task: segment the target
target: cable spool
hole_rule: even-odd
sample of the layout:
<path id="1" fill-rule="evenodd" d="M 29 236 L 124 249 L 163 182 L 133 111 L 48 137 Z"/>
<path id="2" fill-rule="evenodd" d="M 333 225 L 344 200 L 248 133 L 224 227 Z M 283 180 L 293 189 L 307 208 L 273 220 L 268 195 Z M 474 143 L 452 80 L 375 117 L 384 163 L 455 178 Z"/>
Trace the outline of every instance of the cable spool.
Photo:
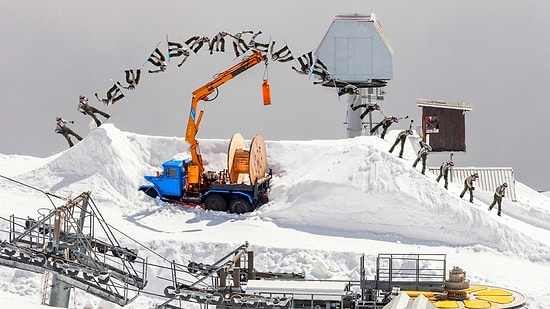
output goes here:
<path id="1" fill-rule="evenodd" d="M 245 175 L 248 173 L 250 184 L 254 184 L 259 179 L 265 176 L 267 167 L 266 150 L 265 142 L 262 135 L 256 134 L 252 140 L 249 150 L 244 149 L 245 143 L 241 133 L 235 133 L 231 138 L 228 150 L 228 171 L 230 183 L 243 184 Z"/>

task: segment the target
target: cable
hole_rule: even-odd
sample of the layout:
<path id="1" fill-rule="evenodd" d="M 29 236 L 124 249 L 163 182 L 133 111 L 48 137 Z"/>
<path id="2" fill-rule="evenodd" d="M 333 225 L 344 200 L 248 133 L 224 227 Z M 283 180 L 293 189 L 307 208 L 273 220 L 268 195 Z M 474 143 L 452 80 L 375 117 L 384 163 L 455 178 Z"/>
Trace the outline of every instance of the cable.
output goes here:
<path id="1" fill-rule="evenodd" d="M 27 187 L 38 191 L 46 195 L 55 197 L 62 200 L 66 200 L 68 198 L 61 197 L 49 192 L 44 191 L 35 187 L 31 186 L 16 180 L 2 175 L 0 175 L 0 177 L 4 178 L 5 179 L 16 183 Z"/>
<path id="2" fill-rule="evenodd" d="M 54 208 L 56 208 L 55 204 L 52 200 L 51 198 L 52 196 L 54 197 L 65 201 L 68 198 L 61 197 L 52 193 L 48 192 L 21 182 L 11 178 L 1 175 L 0 176 L 0 177 L 6 179 L 6 180 L 14 182 L 18 184 L 32 189 L 40 192 L 46 195 L 46 196 Z"/>

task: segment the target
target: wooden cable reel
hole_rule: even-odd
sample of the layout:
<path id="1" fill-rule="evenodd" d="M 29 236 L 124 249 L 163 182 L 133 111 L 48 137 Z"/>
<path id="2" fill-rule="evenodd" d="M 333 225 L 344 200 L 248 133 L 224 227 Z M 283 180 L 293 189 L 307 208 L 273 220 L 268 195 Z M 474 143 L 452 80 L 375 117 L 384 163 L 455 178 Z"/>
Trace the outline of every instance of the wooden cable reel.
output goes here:
<path id="1" fill-rule="evenodd" d="M 245 145 L 244 139 L 240 133 L 235 133 L 231 138 L 228 150 L 228 171 L 230 183 L 243 184 L 245 175 L 248 173 L 250 184 L 254 184 L 259 179 L 265 177 L 267 167 L 266 148 L 265 142 L 262 135 L 257 134 L 253 137 L 249 150 L 244 149 Z"/>

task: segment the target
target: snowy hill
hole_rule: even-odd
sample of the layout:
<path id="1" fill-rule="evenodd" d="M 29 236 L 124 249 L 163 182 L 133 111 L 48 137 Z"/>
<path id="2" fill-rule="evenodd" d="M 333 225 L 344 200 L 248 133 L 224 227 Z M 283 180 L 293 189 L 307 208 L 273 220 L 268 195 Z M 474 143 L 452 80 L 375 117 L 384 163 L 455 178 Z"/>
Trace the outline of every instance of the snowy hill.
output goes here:
<path id="1" fill-rule="evenodd" d="M 384 141 L 376 136 L 337 140 L 287 141 L 270 141 L 267 136 L 268 164 L 274 174 L 270 202 L 253 213 L 238 215 L 178 207 L 153 200 L 136 190 L 138 186 L 146 183 L 142 176 L 154 173 L 164 161 L 176 157 L 187 157 L 188 149 L 182 138 L 146 136 L 120 131 L 114 125 L 107 124 L 90 132 L 87 137 L 72 148 L 48 158 L 0 155 L 0 174 L 59 196 L 89 191 L 109 222 L 165 258 L 185 263 L 189 260 L 211 260 L 224 255 L 247 240 L 255 252 L 257 268 L 270 271 L 305 272 L 308 279 L 357 279 L 359 255 L 365 253 L 369 260 L 370 272 L 375 271 L 374 258 L 379 253 L 445 253 L 450 265 L 457 265 L 466 270 L 471 281 L 515 289 L 528 295 L 528 308 L 545 308 L 550 301 L 550 292 L 540 284 L 550 275 L 550 198 L 516 182 L 518 202 L 504 201 L 502 218 L 486 210 L 492 199 L 492 192 L 475 191 L 474 204 L 458 198 L 462 185 L 453 182 L 446 191 L 433 174 L 422 175 L 411 167 L 416 151 L 417 137 L 412 137 L 406 145 L 404 159 L 388 152 L 396 132 L 390 132 Z M 0 216 L 35 216 L 37 208 L 50 207 L 49 202 L 42 193 L 1 178 L 3 189 L 0 193 Z M 40 302 L 41 277 L 0 267 L 0 292 L 15 303 L 36 304 Z M 225 169 L 228 139 L 212 140 L 199 140 L 207 171 Z M 90 308 L 106 307 L 104 303 L 77 290 L 74 301 L 79 309 L 88 303 Z M 159 301 L 141 295 L 131 306 L 147 307 Z M 154 279 L 148 288 L 162 288 L 162 283 Z M 142 250 L 153 262 L 160 257 Z M 1 222 L 0 229 L 7 230 L 7 223 Z M 429 162 L 431 166 L 441 162 Z"/>

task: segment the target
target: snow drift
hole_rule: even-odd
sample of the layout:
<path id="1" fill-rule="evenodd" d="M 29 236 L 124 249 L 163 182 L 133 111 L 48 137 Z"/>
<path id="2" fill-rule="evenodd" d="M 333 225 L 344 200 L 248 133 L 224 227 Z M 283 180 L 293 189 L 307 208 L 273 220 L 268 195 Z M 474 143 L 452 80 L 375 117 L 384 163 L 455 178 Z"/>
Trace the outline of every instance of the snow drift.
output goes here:
<path id="1" fill-rule="evenodd" d="M 550 260 L 550 250 L 544 249 L 533 258 L 532 246 L 545 247 L 537 241 L 494 218 L 488 221 L 487 207 L 478 203 L 473 205 L 435 183 L 433 175 L 424 176 L 411 167 L 411 160 L 415 158 L 414 137 L 407 142 L 404 160 L 388 152 L 389 142 L 373 136 L 338 140 L 308 141 L 267 141 L 269 166 L 274 174 L 271 202 L 252 215 L 280 226 L 314 233 L 420 244 L 464 246 L 479 244 L 501 251 L 508 251 L 536 259 Z M 146 202 L 149 198 L 137 192 L 138 185 L 146 183 L 142 176 L 155 173 L 164 161 L 177 157 L 189 157 L 187 145 L 182 138 L 153 137 L 122 132 L 111 124 L 107 124 L 91 132 L 87 139 L 38 168 L 17 178 L 51 192 L 92 190 L 117 201 L 120 205 Z M 203 140 L 199 144 L 209 170 L 219 170 L 225 168 L 228 140 Z M 545 218 L 550 219 L 549 213 L 541 213 Z M 393 133 L 386 140 L 393 141 Z M 499 238 L 492 233 L 499 230 Z"/>
<path id="2" fill-rule="evenodd" d="M 305 271 L 309 278 L 321 279 L 332 278 L 348 279 L 358 277 L 358 257 L 349 252 L 375 255 L 385 250 L 421 253 L 439 251 L 461 253 L 465 256 L 484 254 L 528 261 L 542 268 L 550 261 L 550 199 L 518 183 L 518 203 L 504 202 L 502 218 L 487 210 L 493 192 L 476 191 L 474 204 L 459 198 L 462 183 L 452 183 L 446 191 L 432 174 L 423 175 L 411 167 L 416 151 L 418 137 L 408 139 L 403 160 L 387 151 L 397 132 L 391 131 L 385 140 L 373 136 L 338 140 L 288 141 L 271 141 L 266 137 L 268 164 L 274 175 L 269 203 L 252 213 L 239 215 L 179 207 L 151 199 L 136 189 L 145 182 L 142 176 L 155 173 L 164 161 L 174 158 L 188 157 L 188 148 L 183 138 L 146 136 L 121 131 L 110 123 L 91 131 L 86 138 L 70 149 L 45 159 L 10 156 L 0 156 L 0 174 L 64 197 L 72 192 L 92 191 L 92 196 L 108 220 L 119 229 L 138 240 L 156 253 L 151 260 L 160 257 L 186 263 L 190 260 L 207 259 L 223 255 L 245 241 L 249 241 L 259 256 L 256 260 L 259 269 L 286 272 Z M 4 190 L 0 193 L 1 215 L 6 217 L 15 212 L 20 216 L 30 215 L 45 200 L 41 194 L 2 179 Z M 208 171 L 224 169 L 229 139 L 210 140 L 200 140 L 200 148 Z M 15 209 L 14 204 L 30 204 Z M 131 237 L 122 240 L 131 244 Z M 490 279 L 480 277 L 474 278 L 482 281 Z"/>

